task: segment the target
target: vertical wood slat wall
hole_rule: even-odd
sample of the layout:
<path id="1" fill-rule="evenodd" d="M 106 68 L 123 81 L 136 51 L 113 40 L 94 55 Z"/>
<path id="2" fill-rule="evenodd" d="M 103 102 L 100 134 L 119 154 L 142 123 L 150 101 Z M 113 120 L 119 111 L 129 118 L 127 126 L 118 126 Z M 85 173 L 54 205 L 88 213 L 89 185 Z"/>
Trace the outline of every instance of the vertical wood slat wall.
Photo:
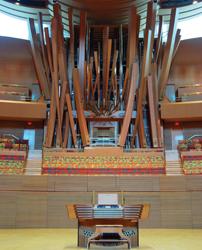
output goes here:
<path id="1" fill-rule="evenodd" d="M 124 191 L 124 195 L 126 204 L 150 203 L 151 207 L 149 218 L 141 223 L 141 227 L 152 228 L 202 228 L 202 176 L 195 176 L 145 177 L 131 177 L 127 176 L 123 177 L 102 177 L 89 177 L 85 176 L 81 177 L 67 176 L 62 177 L 30 176 L 0 176 L 0 198 L 2 202 L 0 204 L 0 228 L 49 227 L 75 227 L 77 222 L 68 220 L 65 205 L 74 203 L 87 204 L 92 203 L 92 192 L 105 192 L 109 191 L 118 192 Z"/>

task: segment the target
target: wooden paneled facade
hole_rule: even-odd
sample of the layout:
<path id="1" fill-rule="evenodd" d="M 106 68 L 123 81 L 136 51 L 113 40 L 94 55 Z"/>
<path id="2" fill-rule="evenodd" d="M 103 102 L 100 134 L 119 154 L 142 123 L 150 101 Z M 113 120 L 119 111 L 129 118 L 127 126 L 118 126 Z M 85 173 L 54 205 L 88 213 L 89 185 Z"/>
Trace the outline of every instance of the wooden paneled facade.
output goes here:
<path id="1" fill-rule="evenodd" d="M 139 176 L 133 177 L 128 176 L 124 177 L 86 176 L 79 177 L 69 176 L 56 177 L 38 176 L 0 176 L 0 198 L 2 202 L 0 204 L 0 228 L 30 228 L 34 227 L 38 228 L 51 227 L 76 227 L 75 222 L 69 220 L 67 216 L 65 205 L 74 203 L 81 204 L 92 204 L 93 192 L 120 192 L 124 191 L 124 199 L 126 204 L 136 204 L 149 203 L 151 206 L 149 218 L 141 223 L 140 227 L 151 228 L 202 228 L 202 213 L 201 209 L 202 203 L 202 176 L 175 176 L 153 177 L 147 176 L 143 177 Z"/>

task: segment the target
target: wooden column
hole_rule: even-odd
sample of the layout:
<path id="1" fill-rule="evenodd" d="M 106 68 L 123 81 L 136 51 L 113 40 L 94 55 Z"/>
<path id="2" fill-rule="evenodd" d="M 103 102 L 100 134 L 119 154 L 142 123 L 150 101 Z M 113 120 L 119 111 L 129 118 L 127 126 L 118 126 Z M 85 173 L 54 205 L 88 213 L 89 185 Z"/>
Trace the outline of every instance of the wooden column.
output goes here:
<path id="1" fill-rule="evenodd" d="M 71 130 L 72 136 L 72 140 L 76 148 L 78 146 L 77 143 L 77 138 L 76 134 L 75 125 L 73 117 L 72 108 L 70 95 L 67 92 L 66 96 L 66 100 L 68 113 L 69 122 Z"/>
<path id="2" fill-rule="evenodd" d="M 142 110 L 143 100 L 145 96 L 146 90 L 146 77 L 148 76 L 150 67 L 150 51 L 151 47 L 152 31 L 150 30 L 146 30 L 145 33 L 144 53 L 143 55 L 141 71 L 140 84 L 138 96 L 137 109 L 136 119 L 135 122 L 133 134 L 131 142 L 131 146 L 133 146 L 135 141 L 135 137 L 139 123 Z"/>
<path id="3" fill-rule="evenodd" d="M 84 90 L 85 72 L 85 57 L 86 39 L 86 29 L 87 13 L 85 11 L 81 11 L 80 14 L 80 29 L 79 46 L 79 61 L 78 65 L 79 73 L 80 82 L 81 90 L 81 95 L 82 101 L 84 98 Z"/>
<path id="4" fill-rule="evenodd" d="M 154 147 L 158 147 L 158 143 L 157 126 L 156 112 L 155 101 L 154 90 L 153 86 L 152 77 L 150 74 L 147 78 L 147 82 L 148 96 L 149 114 L 150 118 L 150 125 L 151 129 L 152 145 Z"/>
<path id="5" fill-rule="evenodd" d="M 59 78 L 58 69 L 59 71 L 58 64 L 58 27 L 58 22 L 55 16 L 52 20 L 52 46 L 53 64 L 53 82 L 55 99 L 57 114 L 57 123 L 58 127 L 57 134 L 58 134 L 56 144 L 58 145 L 56 146 L 61 146 L 62 142 L 62 131 L 61 114 L 60 110 L 59 91 L 59 85 L 58 87 L 59 82 Z"/>
<path id="6" fill-rule="evenodd" d="M 130 82 L 129 95 L 126 108 L 125 114 L 122 126 L 118 144 L 120 146 L 124 146 L 126 141 L 126 139 L 132 116 L 133 108 L 134 107 L 135 91 L 137 83 L 138 68 L 138 64 L 137 62 L 133 64 L 132 71 L 132 76 Z"/>
<path id="7" fill-rule="evenodd" d="M 108 73 L 108 52 L 109 38 L 108 40 L 109 34 L 109 27 L 107 26 L 106 25 L 103 29 L 103 55 L 103 74 L 102 76 L 103 80 L 102 93 L 103 103 L 103 107 L 107 106 L 106 105 L 107 97 L 108 79 L 109 79 L 108 76 L 107 71 Z"/>
<path id="8" fill-rule="evenodd" d="M 74 30 L 73 13 L 73 9 L 69 7 L 68 10 L 69 29 L 70 39 L 69 37 L 70 45 L 68 60 L 68 77 L 69 81 L 70 93 L 72 92 L 73 86 L 73 76 L 74 60 Z"/>
<path id="9" fill-rule="evenodd" d="M 162 68 L 159 79 L 159 98 L 162 99 L 164 95 L 165 89 L 168 79 L 170 68 L 172 60 L 175 47 L 175 42 L 177 29 L 178 13 L 179 13 L 178 9 L 172 9 L 170 23 L 168 35 L 167 44 L 166 42 L 165 52 L 163 57 Z"/>
<path id="10" fill-rule="evenodd" d="M 151 63 L 153 59 L 153 55 L 154 39 L 155 32 L 156 16 L 156 10 L 157 4 L 152 1 L 150 1 L 149 3 L 148 1 L 147 8 L 147 15 L 146 26 L 146 30 L 151 30 L 152 32 L 150 51 L 149 68 L 149 72 L 150 74 L 152 69 L 151 67 Z"/>
<path id="11" fill-rule="evenodd" d="M 138 17 L 136 7 L 132 6 L 130 10 L 129 17 L 128 34 L 128 39 L 127 56 L 127 60 L 126 67 L 129 68 L 129 72 L 131 73 L 132 64 L 136 61 L 135 60 L 137 53 L 137 38 L 139 34 L 137 34 L 139 30 L 138 23 Z"/>
<path id="12" fill-rule="evenodd" d="M 46 137 L 45 144 L 46 147 L 51 147 L 52 145 L 54 133 L 55 124 L 56 120 L 56 107 L 55 102 L 54 87 L 52 82 L 51 91 L 50 108 L 48 120 Z M 48 62 L 51 75 L 51 79 L 53 79 L 53 68 L 52 51 L 51 42 L 49 36 L 49 32 L 48 28 L 45 28 L 46 45 L 48 58 Z"/>
<path id="13" fill-rule="evenodd" d="M 50 82 L 50 70 L 48 65 L 47 52 L 45 48 L 44 35 L 43 24 L 42 13 L 39 12 L 38 15 L 38 24 L 39 30 L 40 42 L 42 54 L 42 57 L 45 70 L 47 81 L 48 81 L 49 89 L 51 89 Z"/>
<path id="14" fill-rule="evenodd" d="M 86 146 L 90 144 L 90 140 L 87 125 L 86 120 L 84 115 L 84 111 L 81 96 L 81 91 L 79 83 L 79 74 L 78 69 L 75 68 L 73 71 L 73 79 L 75 95 L 76 107 L 77 113 L 77 117 L 81 134 L 81 135 L 83 146 Z"/>
<path id="15" fill-rule="evenodd" d="M 138 134 L 139 138 L 140 148 L 144 148 L 147 147 L 147 143 L 145 135 L 144 122 L 143 113 L 143 109 L 141 106 L 139 113 L 139 119 Z M 145 80 L 146 82 L 146 79 Z"/>
<path id="16" fill-rule="evenodd" d="M 50 105 L 49 118 L 48 116 L 47 132 L 46 136 L 45 145 L 47 147 L 51 147 L 53 142 L 54 133 L 56 118 L 56 109 L 55 100 L 54 87 L 52 86 L 51 94 Z"/>
<path id="17" fill-rule="evenodd" d="M 173 60 L 175 56 L 179 47 L 181 40 L 181 35 L 180 34 L 181 30 L 179 29 L 178 29 L 176 34 L 175 43 L 173 55 Z"/>
<path id="18" fill-rule="evenodd" d="M 49 29 L 46 27 L 44 30 L 45 34 L 46 44 L 47 53 L 48 61 L 48 66 L 50 70 L 51 76 L 52 78 L 53 68 L 52 53 L 51 41 L 49 35 Z"/>
<path id="19" fill-rule="evenodd" d="M 130 10 L 129 16 L 128 33 L 128 37 L 127 54 L 126 67 L 128 70 L 128 79 L 132 78 L 131 77 L 131 71 L 133 63 L 137 60 L 137 50 L 139 33 L 140 17 L 137 13 L 136 7 L 132 6 Z M 124 88 L 123 93 L 124 91 L 125 100 L 127 100 L 129 93 L 129 81 L 124 81 Z M 125 76 L 125 80 L 127 79 Z M 125 104 L 127 103 L 126 101 Z"/>
<path id="20" fill-rule="evenodd" d="M 32 53 L 36 71 L 39 84 L 42 94 L 44 95 L 46 99 L 49 99 L 50 97 L 50 91 L 47 78 L 46 75 L 45 70 L 40 52 L 38 42 L 38 40 L 34 24 L 34 19 L 31 19 L 30 17 L 28 26 L 29 30 L 29 37 L 32 50 Z"/>
<path id="21" fill-rule="evenodd" d="M 159 16 L 159 22 L 158 33 L 158 37 L 156 43 L 155 59 L 156 63 L 158 60 L 159 54 L 162 42 L 162 31 L 163 21 L 163 17 L 161 16 Z"/>
<path id="22" fill-rule="evenodd" d="M 123 29 L 122 25 L 120 25 L 119 30 L 119 89 L 120 91 L 123 90 Z M 121 95 L 121 93 L 118 94 Z"/>
<path id="23" fill-rule="evenodd" d="M 63 140 L 62 147 L 65 148 L 67 147 L 69 134 L 69 116 L 67 111 L 65 114 L 65 128 Z"/>
<path id="24" fill-rule="evenodd" d="M 161 133 L 161 129 L 160 112 L 159 108 L 158 91 L 158 85 L 157 68 L 157 64 L 155 61 L 152 65 L 152 78 L 154 98 L 154 108 L 156 120 L 157 132 L 158 147 L 162 147 L 163 143 L 163 134 Z"/>

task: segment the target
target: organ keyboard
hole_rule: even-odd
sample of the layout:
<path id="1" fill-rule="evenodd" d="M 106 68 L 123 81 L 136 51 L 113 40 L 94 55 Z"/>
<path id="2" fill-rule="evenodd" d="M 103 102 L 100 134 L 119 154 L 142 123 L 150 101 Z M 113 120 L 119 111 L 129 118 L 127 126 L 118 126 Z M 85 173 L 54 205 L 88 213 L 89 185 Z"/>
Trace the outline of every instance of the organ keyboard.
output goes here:
<path id="1" fill-rule="evenodd" d="M 67 205 L 67 209 L 68 215 L 70 219 L 78 219 L 78 247 L 86 247 L 88 244 L 88 240 L 95 232 L 96 226 L 99 225 L 113 226 L 120 225 L 122 226 L 122 231 L 125 236 L 130 239 L 131 247 L 135 247 L 139 246 L 139 219 L 147 219 L 149 212 L 149 204 L 129 205 L 122 206 L 118 205 L 94 205 L 96 206 L 91 205 L 71 204 L 72 205 Z"/>

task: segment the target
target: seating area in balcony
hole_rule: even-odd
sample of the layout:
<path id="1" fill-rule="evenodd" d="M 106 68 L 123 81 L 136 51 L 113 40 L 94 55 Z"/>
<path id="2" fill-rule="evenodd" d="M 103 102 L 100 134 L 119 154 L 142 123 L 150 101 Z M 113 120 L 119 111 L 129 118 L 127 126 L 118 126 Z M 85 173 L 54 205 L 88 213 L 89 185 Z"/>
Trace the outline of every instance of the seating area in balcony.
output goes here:
<path id="1" fill-rule="evenodd" d="M 24 174 L 25 169 L 26 165 L 26 162 L 28 154 L 28 141 L 26 140 L 21 140 L 11 135 L 5 135 L 0 137 L 0 174 L 9 175 L 13 175 Z"/>
<path id="2" fill-rule="evenodd" d="M 202 136 L 195 136 L 195 137 L 185 140 L 179 141 L 178 149 L 179 151 L 181 162 L 182 167 L 185 175 L 201 175 L 202 173 Z"/>

